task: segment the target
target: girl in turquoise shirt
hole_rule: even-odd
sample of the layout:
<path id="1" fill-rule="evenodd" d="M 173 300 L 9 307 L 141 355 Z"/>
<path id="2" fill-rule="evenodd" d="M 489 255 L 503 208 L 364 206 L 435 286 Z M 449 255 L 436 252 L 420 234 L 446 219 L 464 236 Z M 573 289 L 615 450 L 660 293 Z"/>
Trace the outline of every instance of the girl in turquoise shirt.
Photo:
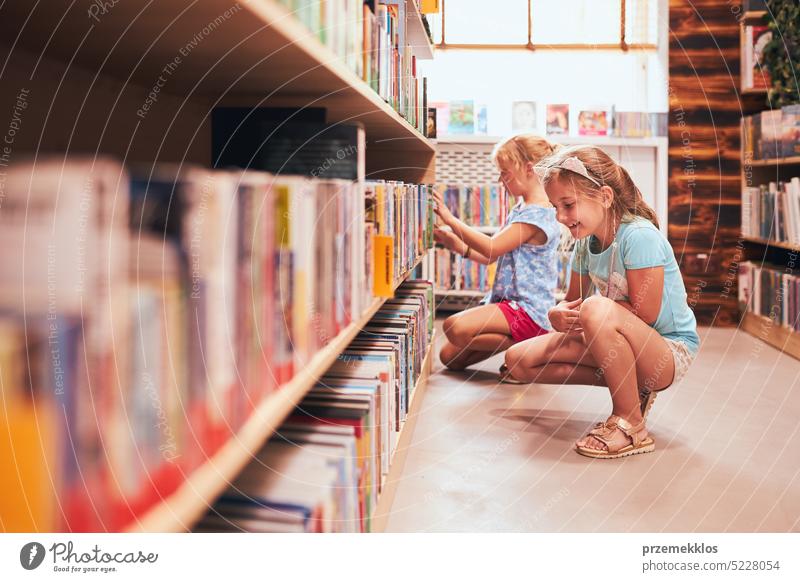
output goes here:
<path id="1" fill-rule="evenodd" d="M 687 294 L 672 248 L 658 229 L 655 215 L 626 171 L 598 147 L 576 146 L 559 151 L 536 167 L 559 221 L 567 226 L 577 241 L 573 256 L 573 270 L 566 299 L 548 312 L 554 333 L 512 346 L 506 354 L 506 365 L 515 379 L 528 382 L 607 385 L 611 391 L 612 414 L 576 443 L 577 453 L 596 458 L 616 458 L 653 451 L 656 445 L 645 427 L 645 417 L 656 392 L 678 382 L 686 373 L 700 346 L 694 315 L 687 303 Z M 599 294 L 589 295 L 593 286 Z"/>

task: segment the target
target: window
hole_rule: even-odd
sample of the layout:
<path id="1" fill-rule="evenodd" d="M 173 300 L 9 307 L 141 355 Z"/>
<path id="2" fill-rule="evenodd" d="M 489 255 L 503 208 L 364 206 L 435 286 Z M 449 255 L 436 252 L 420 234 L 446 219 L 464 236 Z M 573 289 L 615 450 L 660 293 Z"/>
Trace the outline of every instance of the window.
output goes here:
<path id="1" fill-rule="evenodd" d="M 529 49 L 598 48 L 624 50 L 631 48 L 656 48 L 656 37 L 658 0 L 508 0 L 489 2 L 485 0 L 442 0 L 441 14 L 430 15 L 435 44 L 441 48 L 525 48 Z"/>

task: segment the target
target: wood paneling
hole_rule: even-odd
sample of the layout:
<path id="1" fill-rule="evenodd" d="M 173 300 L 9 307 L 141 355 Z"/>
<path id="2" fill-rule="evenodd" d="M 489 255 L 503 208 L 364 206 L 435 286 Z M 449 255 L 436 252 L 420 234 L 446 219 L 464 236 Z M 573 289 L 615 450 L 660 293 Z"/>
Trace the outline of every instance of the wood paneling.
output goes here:
<path id="1" fill-rule="evenodd" d="M 741 184 L 739 121 L 748 106 L 739 99 L 739 6 L 716 0 L 670 0 L 669 87 L 669 237 L 680 263 L 690 303 L 700 324 L 729 325 L 738 321 L 735 279 L 736 266 L 742 255 L 738 242 L 740 233 Z"/>

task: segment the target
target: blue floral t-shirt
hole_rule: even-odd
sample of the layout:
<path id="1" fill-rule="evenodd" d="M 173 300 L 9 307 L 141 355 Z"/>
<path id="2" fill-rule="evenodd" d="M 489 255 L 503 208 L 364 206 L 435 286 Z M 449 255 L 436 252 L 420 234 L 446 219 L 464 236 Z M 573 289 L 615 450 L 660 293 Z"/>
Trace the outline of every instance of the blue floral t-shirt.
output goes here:
<path id="1" fill-rule="evenodd" d="M 493 288 L 483 302 L 496 303 L 507 300 L 522 308 L 538 326 L 549 331 L 551 327 L 547 312 L 554 304 L 554 294 L 558 278 L 556 255 L 561 233 L 554 208 L 531 204 L 525 205 L 520 202 L 511 209 L 506 224 L 525 223 L 535 226 L 544 232 L 547 237 L 546 243 L 539 245 L 526 243 L 498 258 Z"/>

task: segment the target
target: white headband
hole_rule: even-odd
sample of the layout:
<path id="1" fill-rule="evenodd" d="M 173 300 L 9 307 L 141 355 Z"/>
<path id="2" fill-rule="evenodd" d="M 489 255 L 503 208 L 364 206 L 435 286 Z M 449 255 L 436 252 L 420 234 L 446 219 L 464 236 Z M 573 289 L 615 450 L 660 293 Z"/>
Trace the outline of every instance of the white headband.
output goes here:
<path id="1" fill-rule="evenodd" d="M 563 159 L 560 163 L 546 164 L 535 166 L 534 170 L 540 178 L 544 178 L 549 171 L 556 168 L 569 171 L 579 175 L 587 179 L 599 187 L 603 185 L 596 179 L 589 175 L 589 173 L 582 161 L 578 158 L 574 156 Z"/>

